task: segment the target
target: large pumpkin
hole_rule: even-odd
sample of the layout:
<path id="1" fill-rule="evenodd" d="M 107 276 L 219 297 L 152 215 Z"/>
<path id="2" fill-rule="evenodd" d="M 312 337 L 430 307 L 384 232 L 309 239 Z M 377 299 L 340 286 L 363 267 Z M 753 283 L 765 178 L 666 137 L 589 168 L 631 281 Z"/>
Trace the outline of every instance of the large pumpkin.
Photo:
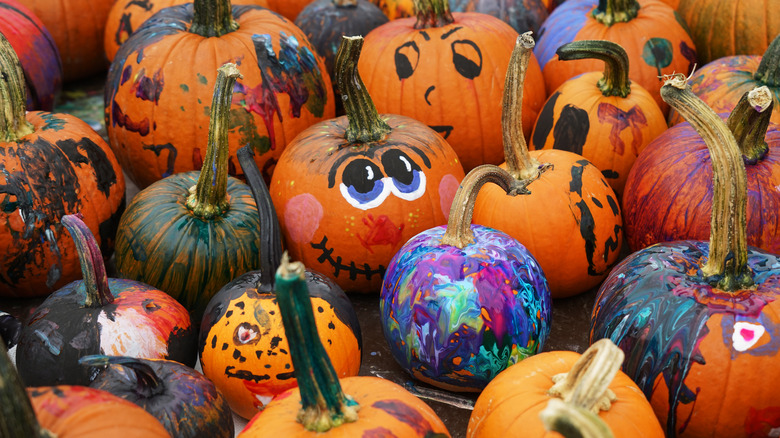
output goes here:
<path id="1" fill-rule="evenodd" d="M 335 115 L 333 91 L 323 63 L 302 32 L 289 21 L 268 9 L 247 5 L 230 7 L 230 0 L 197 0 L 192 4 L 180 5 L 161 11 L 154 20 L 149 20 L 124 43 L 111 65 L 107 81 L 105 98 L 106 122 L 109 141 L 127 175 L 141 188 L 172 174 L 200 169 L 205 151 L 200 140 L 207 136 L 209 105 L 218 67 L 227 62 L 241 64 L 243 80 L 238 83 L 231 109 L 232 124 L 229 136 L 232 176 L 241 172 L 235 165 L 235 153 L 239 147 L 249 143 L 255 151 L 258 164 L 269 179 L 274 164 L 289 141 L 307 126 Z"/>

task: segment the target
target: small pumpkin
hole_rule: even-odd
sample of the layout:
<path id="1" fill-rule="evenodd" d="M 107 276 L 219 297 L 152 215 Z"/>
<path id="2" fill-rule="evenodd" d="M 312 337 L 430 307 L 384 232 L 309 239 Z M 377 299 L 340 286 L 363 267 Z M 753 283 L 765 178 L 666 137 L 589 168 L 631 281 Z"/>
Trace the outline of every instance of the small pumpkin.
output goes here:
<path id="1" fill-rule="evenodd" d="M 219 290 L 209 302 L 202 320 L 199 339 L 199 356 L 204 375 L 213 381 L 226 398 L 234 412 L 245 418 L 251 418 L 266 406 L 272 398 L 297 384 L 292 368 L 289 343 L 284 331 L 275 291 L 274 276 L 282 257 L 280 226 L 268 190 L 253 159 L 251 150 L 246 146 L 238 151 L 239 160 L 254 194 L 263 231 L 263 237 L 258 248 L 262 257 L 260 269 L 243 274 Z M 357 316 L 346 294 L 335 284 L 322 274 L 307 269 L 305 276 L 319 333 L 336 372 L 341 377 L 356 376 L 361 365 L 362 337 Z"/>
<path id="2" fill-rule="evenodd" d="M 542 0 L 449 0 L 450 9 L 454 12 L 477 12 L 487 14 L 500 19 L 508 24 L 519 33 L 524 33 L 528 31 L 538 34 L 542 24 L 547 18 L 549 13 L 547 7 Z"/>
<path id="3" fill-rule="evenodd" d="M 262 411 L 253 417 L 239 436 L 243 438 L 266 437 L 270 431 L 283 437 L 364 436 L 383 436 L 441 438 L 450 436 L 444 424 L 430 407 L 397 384 L 382 378 L 367 376 L 358 376 L 339 379 L 319 338 L 305 278 L 306 267 L 299 262 L 291 263 L 285 254 L 276 273 L 275 281 L 279 306 L 299 386 L 280 394 Z"/>
<path id="4" fill-rule="evenodd" d="M 400 18 L 410 17 L 415 16 L 415 0 L 372 0 L 372 2 L 378 6 L 385 14 L 389 20 L 394 20 Z"/>
<path id="5" fill-rule="evenodd" d="M 780 329 L 780 256 L 748 246 L 746 237 L 747 193 L 746 172 L 737 142 L 725 123 L 690 91 L 682 74 L 668 79 L 661 93 L 697 130 L 708 144 L 713 170 L 713 204 L 710 241 L 687 240 L 660 243 L 633 253 L 616 266 L 601 286 L 592 314 L 591 341 L 607 337 L 624 350 L 627 358 L 622 368 L 639 386 L 650 401 L 668 436 L 768 436 L 777 425 L 777 388 L 780 383 L 780 373 L 777 364 L 780 342 L 777 334 Z"/>

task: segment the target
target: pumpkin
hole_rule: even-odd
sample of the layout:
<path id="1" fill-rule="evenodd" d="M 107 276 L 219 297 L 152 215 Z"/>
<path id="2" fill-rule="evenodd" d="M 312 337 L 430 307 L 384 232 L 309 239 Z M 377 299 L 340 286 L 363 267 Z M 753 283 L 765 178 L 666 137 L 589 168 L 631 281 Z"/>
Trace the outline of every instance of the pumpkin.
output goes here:
<path id="1" fill-rule="evenodd" d="M 209 107 L 218 67 L 228 62 L 241 64 L 243 80 L 238 83 L 230 112 L 229 142 L 232 176 L 241 176 L 235 165 L 235 153 L 240 146 L 251 144 L 268 181 L 275 163 L 287 143 L 304 128 L 335 115 L 331 84 L 323 63 L 300 29 L 276 13 L 260 7 L 248 5 L 230 7 L 230 0 L 197 0 L 192 3 L 169 8 L 144 24 L 123 44 L 109 70 L 105 95 L 106 124 L 109 142 L 127 175 L 141 190 L 158 180 L 173 174 L 200 169 L 205 151 L 200 140 L 207 135 Z"/>
<path id="2" fill-rule="evenodd" d="M 233 417 L 228 404 L 211 381 L 195 370 L 177 362 L 164 360 L 148 360 L 122 356 L 91 355 L 83 357 L 78 361 L 83 365 L 97 368 L 99 372 L 89 387 L 105 391 L 141 407 L 158 419 L 172 436 L 181 438 L 200 437 L 232 438 L 234 433 Z"/>
<path id="3" fill-rule="evenodd" d="M 557 399 L 551 399 L 545 409 L 539 413 L 539 417 L 542 421 L 547 431 L 556 432 L 566 438 L 615 438 L 608 426 L 596 415 L 586 410 L 571 404 L 568 404 Z"/>
<path id="4" fill-rule="evenodd" d="M 415 16 L 415 0 L 372 0 L 373 3 L 380 7 L 380 8 L 390 20 Z"/>
<path id="5" fill-rule="evenodd" d="M 81 263 L 83 280 L 74 281 L 47 297 L 23 325 L 16 354 L 20 375 L 28 386 L 66 385 L 87 385 L 95 375 L 77 363 L 79 358 L 92 354 L 126 355 L 149 358 L 168 358 L 193 366 L 195 362 L 196 336 L 186 310 L 167 294 L 142 283 L 121 279 L 107 278 L 103 260 L 94 238 L 77 215 L 66 215 L 61 221 L 74 238 Z"/>
<path id="6" fill-rule="evenodd" d="M 601 172 L 589 161 L 578 154 L 558 149 L 529 152 L 520 126 L 523 85 L 529 52 L 534 46 L 533 38 L 525 33 L 519 40 L 508 69 L 503 106 L 503 144 L 506 161 L 502 166 L 517 180 L 536 180 L 530 187 L 531 194 L 520 197 L 507 197 L 503 191 L 491 185 L 485 186 L 480 192 L 474 208 L 473 222 L 503 231 L 522 243 L 534 256 L 541 266 L 554 298 L 562 298 L 581 293 L 599 284 L 618 260 L 622 241 L 622 220 L 618 198 Z"/>
<path id="7" fill-rule="evenodd" d="M 238 153 L 240 163 L 246 174 L 256 200 L 264 236 L 258 249 L 262 256 L 260 269 L 243 274 L 219 290 L 208 304 L 201 325 L 199 340 L 199 357 L 203 372 L 224 394 L 233 411 L 245 418 L 250 419 L 275 396 L 296 385 L 289 353 L 290 349 L 283 327 L 274 286 L 274 275 L 282 257 L 280 228 L 268 190 L 253 159 L 251 150 L 245 145 Z M 361 365 L 362 337 L 357 316 L 346 294 L 329 279 L 314 271 L 306 270 L 306 278 L 318 331 L 339 377 L 356 376 Z"/>
<path id="8" fill-rule="evenodd" d="M 143 23 L 157 12 L 165 8 L 192 2 L 187 0 L 115 0 L 107 18 L 103 43 L 106 56 L 109 62 L 113 61 L 119 46 L 125 42 L 134 32 Z M 231 0 L 236 4 L 247 4 L 267 7 L 267 0 Z"/>
<path id="9" fill-rule="evenodd" d="M 251 191 L 243 182 L 228 176 L 228 131 L 231 121 L 231 101 L 236 81 L 240 74 L 235 64 L 220 66 L 213 93 L 209 132 L 206 142 L 204 163 L 201 170 L 177 174 L 156 182 L 136 195 L 121 218 L 116 241 L 116 268 L 121 276 L 152 285 L 168 293 L 188 309 L 195 324 L 199 324 L 204 310 L 210 299 L 220 288 L 241 274 L 257 268 L 260 258 L 257 249 L 262 233 Z M 204 147 L 202 139 L 197 145 Z"/>
<path id="10" fill-rule="evenodd" d="M 487 385 L 477 399 L 470 417 L 466 434 L 467 438 L 511 436 L 522 424 L 523 436 L 531 438 L 545 436 L 545 426 L 539 417 L 550 401 L 557 400 L 580 408 L 602 420 L 616 437 L 664 437 L 664 433 L 649 403 L 639 388 L 620 368 L 624 358 L 624 352 L 607 338 L 595 342 L 582 354 L 570 351 L 548 351 L 529 358 L 503 371 Z"/>
<path id="11" fill-rule="evenodd" d="M 0 198 L 0 297 L 34 297 L 45 296 L 79 277 L 80 271 L 74 244 L 67 237 L 59 220 L 68 213 L 85 212 L 90 230 L 97 235 L 103 252 L 110 255 L 119 218 L 124 208 L 125 183 L 122 171 L 111 150 L 100 136 L 84 122 L 72 116 L 45 112 L 26 112 L 24 78 L 18 59 L 6 39 L 0 35 L 0 71 L 4 79 L 0 83 Z"/>
<path id="12" fill-rule="evenodd" d="M 56 45 L 51 35 L 37 16 L 30 10 L 16 0 L 0 0 L 0 31 L 10 43 L 19 58 L 25 77 L 26 97 L 26 105 L 29 110 L 53 111 L 55 98 L 61 90 L 62 80 L 62 67 L 59 53 Z"/>
<path id="13" fill-rule="evenodd" d="M 0 311 L 0 339 L 4 340 L 6 348 L 11 349 L 17 345 L 21 329 L 21 321 L 6 312 Z"/>
<path id="14" fill-rule="evenodd" d="M 271 433 L 286 437 L 361 436 L 381 436 L 443 438 L 450 436 L 444 424 L 429 406 L 397 384 L 378 377 L 358 376 L 339 379 L 320 340 L 305 277 L 306 267 L 299 262 L 291 263 L 285 253 L 275 277 L 278 303 L 290 349 L 298 386 L 279 395 L 262 411 L 255 415 L 239 436 L 243 438 L 264 437 Z"/>
<path id="15" fill-rule="evenodd" d="M 452 12 L 476 12 L 488 14 L 500 19 L 508 24 L 519 33 L 523 33 L 531 31 L 537 34 L 542 24 L 547 18 L 549 13 L 545 4 L 540 0 L 448 0 Z"/>
<path id="16" fill-rule="evenodd" d="M 618 44 L 602 40 L 580 40 L 563 45 L 557 51 L 558 59 L 569 60 L 594 58 L 605 61 L 604 73 L 590 72 L 568 80 L 549 97 L 537 119 L 531 139 L 532 149 L 562 149 L 582 155 L 599 169 L 618 195 L 622 194 L 626 179 L 637 156 L 649 142 L 665 131 L 667 127 L 664 115 L 649 92 L 637 83 L 630 81 L 628 76 L 629 60 L 624 50 Z"/>
<path id="17" fill-rule="evenodd" d="M 268 7 L 272 10 L 277 12 L 282 15 L 287 19 L 291 21 L 294 21 L 301 11 L 309 4 L 316 0 L 266 0 Z"/>
<path id="18" fill-rule="evenodd" d="M 633 250 L 638 250 L 659 242 L 681 240 L 706 240 L 710 235 L 710 221 L 713 199 L 711 160 L 706 144 L 689 123 L 683 123 L 670 129 L 651 143 L 639 157 L 629 176 L 623 203 L 627 242 Z M 780 125 L 770 124 L 773 103 L 772 94 L 765 85 L 746 93 L 727 119 L 728 126 L 737 141 L 744 160 L 747 174 L 748 194 L 747 224 L 748 244 L 780 255 L 780 193 L 777 189 L 780 184 Z M 670 177 L 685 174 L 684 178 Z"/>
<path id="19" fill-rule="evenodd" d="M 769 436 L 777 425 L 778 400 L 776 392 L 780 379 L 777 363 L 780 346 L 777 335 L 780 325 L 780 256 L 748 246 L 746 237 L 747 189 L 745 169 L 737 142 L 728 128 L 716 114 L 691 93 L 682 74 L 668 79 L 662 90 L 663 96 L 693 125 L 708 144 L 714 175 L 710 241 L 685 240 L 660 243 L 631 254 L 612 271 L 600 288 L 592 315 L 591 340 L 608 337 L 625 351 L 626 359 L 622 368 L 639 386 L 650 401 L 668 436 L 733 436 L 738 437 Z M 755 385 L 749 382 L 753 375 L 759 379 Z"/>
<path id="20" fill-rule="evenodd" d="M 401 244 L 421 230 L 444 223 L 463 171 L 457 155 L 441 136 L 424 124 L 404 116 L 392 114 L 379 115 L 357 71 L 358 60 L 363 42 L 362 37 L 343 37 L 350 45 L 336 60 L 336 79 L 347 115 L 317 124 L 302 132 L 285 150 L 277 165 L 269 187 L 290 255 L 331 279 L 347 292 L 375 293 L 379 291 L 386 266 Z"/>
<path id="21" fill-rule="evenodd" d="M 364 80 L 380 112 L 405 115 L 425 123 L 442 135 L 457 153 L 466 172 L 483 163 L 499 164 L 502 159 L 500 144 L 501 99 L 506 69 L 518 33 L 500 19 L 479 13 L 450 13 L 447 0 L 425 0 L 419 2 L 421 8 L 417 14 L 417 19 L 409 18 L 392 21 L 375 29 L 367 35 L 363 56 L 359 65 Z M 523 125 L 527 127 L 526 137 L 530 135 L 533 123 L 546 97 L 537 61 L 532 59 L 524 96 Z"/>
<path id="22" fill-rule="evenodd" d="M 542 26 L 535 52 L 540 64 L 548 90 L 555 90 L 567 80 L 582 73 L 598 70 L 601 66 L 597 59 L 586 59 L 562 62 L 556 55 L 556 50 L 562 45 L 573 41 L 594 39 L 611 41 L 623 46 L 631 60 L 629 77 L 649 91 L 664 112 L 668 115 L 669 107 L 660 97 L 660 84 L 658 76 L 678 72 L 690 72 L 696 62 L 696 51 L 693 41 L 671 7 L 658 0 L 569 0 L 554 10 Z"/>

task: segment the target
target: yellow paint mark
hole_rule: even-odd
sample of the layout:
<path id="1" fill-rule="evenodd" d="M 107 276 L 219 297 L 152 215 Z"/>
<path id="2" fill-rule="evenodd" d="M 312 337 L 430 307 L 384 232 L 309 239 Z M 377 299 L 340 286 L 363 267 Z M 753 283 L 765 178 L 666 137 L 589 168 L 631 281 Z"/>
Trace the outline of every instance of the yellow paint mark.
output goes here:
<path id="1" fill-rule="evenodd" d="M 292 180 L 290 182 L 290 186 L 293 186 L 295 182 L 296 181 Z"/>
<path id="2" fill-rule="evenodd" d="M 491 322 L 491 319 L 486 309 L 483 308 L 481 311 L 481 315 L 484 320 L 488 322 Z"/>

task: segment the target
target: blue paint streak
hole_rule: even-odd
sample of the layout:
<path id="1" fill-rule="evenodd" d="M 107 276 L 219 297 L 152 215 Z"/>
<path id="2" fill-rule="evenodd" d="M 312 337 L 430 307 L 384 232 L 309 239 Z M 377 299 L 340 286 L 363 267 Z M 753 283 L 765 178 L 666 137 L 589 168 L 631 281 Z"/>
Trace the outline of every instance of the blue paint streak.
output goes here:
<path id="1" fill-rule="evenodd" d="M 542 69 L 556 54 L 556 50 L 562 45 L 574 41 L 576 36 L 590 17 L 590 11 L 597 6 L 597 0 L 581 0 L 577 1 L 568 1 L 557 7 L 549 16 L 540 29 L 540 36 L 534 49 L 534 53 Z"/>

